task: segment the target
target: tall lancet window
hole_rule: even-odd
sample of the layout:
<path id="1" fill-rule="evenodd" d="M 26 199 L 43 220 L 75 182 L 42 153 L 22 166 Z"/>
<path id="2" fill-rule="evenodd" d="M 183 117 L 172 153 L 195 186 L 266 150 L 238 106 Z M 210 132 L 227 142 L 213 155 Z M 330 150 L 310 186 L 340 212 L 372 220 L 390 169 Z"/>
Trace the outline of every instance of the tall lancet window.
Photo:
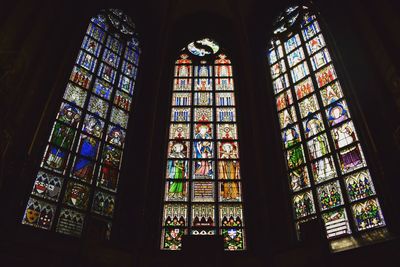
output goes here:
<path id="1" fill-rule="evenodd" d="M 202 39 L 191 43 L 182 50 L 176 62 L 172 89 L 171 110 L 168 145 L 166 156 L 165 185 L 164 201 L 162 217 L 162 226 L 161 249 L 168 250 L 181 250 L 182 235 L 222 235 L 224 240 L 224 250 L 245 250 L 241 178 L 240 171 L 238 132 L 236 118 L 235 96 L 231 61 L 216 43 L 209 39 Z"/>
<path id="2" fill-rule="evenodd" d="M 288 181 L 290 186 L 294 220 L 297 226 L 303 222 L 313 218 L 321 219 L 326 229 L 327 238 L 332 238 L 370 229 L 381 227 L 385 225 L 377 194 L 362 148 L 348 103 L 345 97 L 346 88 L 344 82 L 334 69 L 338 65 L 328 46 L 328 42 L 324 37 L 317 13 L 304 6 L 295 6 L 287 9 L 276 21 L 268 59 L 273 83 L 273 88 L 283 144 L 286 157 Z"/>
<path id="3" fill-rule="evenodd" d="M 135 31 L 135 26 L 129 17 L 121 11 L 116 9 L 102 10 L 97 16 L 92 18 L 85 34 L 69 79 L 46 146 L 43 157 L 35 177 L 31 194 L 22 221 L 26 225 L 74 236 L 81 236 L 84 226 L 98 231 L 105 239 L 109 239 L 116 200 L 121 163 L 135 83 L 139 56 L 138 40 Z"/>

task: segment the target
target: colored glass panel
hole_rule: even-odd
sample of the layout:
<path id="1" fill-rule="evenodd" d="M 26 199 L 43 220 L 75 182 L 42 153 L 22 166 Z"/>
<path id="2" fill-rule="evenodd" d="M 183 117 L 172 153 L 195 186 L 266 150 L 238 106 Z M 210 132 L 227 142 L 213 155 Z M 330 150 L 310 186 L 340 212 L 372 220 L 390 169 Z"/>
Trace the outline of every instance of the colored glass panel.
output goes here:
<path id="1" fill-rule="evenodd" d="M 303 81 L 296 85 L 295 86 L 295 90 L 297 99 L 299 100 L 304 97 L 308 95 L 313 92 L 314 92 L 314 88 L 311 78 L 307 78 L 307 79 Z"/>
<path id="2" fill-rule="evenodd" d="M 194 105 L 199 106 L 211 106 L 213 103 L 213 94 L 210 92 L 198 92 L 194 93 Z"/>
<path id="3" fill-rule="evenodd" d="M 304 153 L 303 148 L 301 145 L 297 145 L 297 146 L 291 148 L 286 151 L 286 155 L 287 163 L 288 168 L 290 169 L 298 167 L 304 163 L 305 163 Z"/>
<path id="4" fill-rule="evenodd" d="M 113 217 L 112 216 L 114 212 L 115 202 L 115 197 L 112 195 L 98 191 L 94 194 L 93 204 L 92 207 L 92 211 L 101 215 L 109 217 Z"/>
<path id="5" fill-rule="evenodd" d="M 50 139 L 49 141 L 53 144 L 64 149 L 70 149 L 75 136 L 75 130 L 65 125 L 60 122 L 56 121 L 54 124 Z"/>
<path id="6" fill-rule="evenodd" d="M 242 199 L 241 187 L 241 183 L 237 181 L 230 181 L 224 182 L 226 181 L 222 182 L 219 182 L 219 200 L 222 202 L 240 202 Z"/>
<path id="7" fill-rule="evenodd" d="M 304 62 L 294 67 L 291 71 L 291 76 L 294 83 L 295 83 L 303 78 L 309 74 L 309 70 L 307 64 Z"/>
<path id="8" fill-rule="evenodd" d="M 95 40 L 87 36 L 85 36 L 81 47 L 87 51 L 88 52 L 98 57 L 102 46 Z"/>
<path id="9" fill-rule="evenodd" d="M 80 180 L 88 183 L 92 183 L 93 175 L 95 167 L 95 162 L 84 157 L 79 156 L 74 159 L 73 167 L 71 173 L 72 177 L 76 178 Z"/>
<path id="10" fill-rule="evenodd" d="M 326 134 L 322 134 L 315 137 L 314 137 L 309 141 L 307 142 L 308 152 L 310 159 L 313 160 L 321 157 L 324 156 L 330 152 L 330 148 L 328 142 L 328 140 Z"/>
<path id="11" fill-rule="evenodd" d="M 305 98 L 299 102 L 299 106 L 301 117 L 303 118 L 310 115 L 320 109 L 319 108 L 319 107 L 317 99 L 314 93 L 312 96 Z"/>
<path id="12" fill-rule="evenodd" d="M 297 124 L 293 126 L 286 129 L 282 132 L 282 137 L 285 147 L 285 148 L 289 148 L 299 143 L 300 143 L 301 139 L 300 132 Z"/>
<path id="13" fill-rule="evenodd" d="M 336 73 L 332 65 L 328 65 L 330 66 L 326 67 L 319 71 L 315 73 L 316 81 L 317 79 L 318 87 L 320 88 L 331 82 L 337 78 Z"/>
<path id="14" fill-rule="evenodd" d="M 293 197 L 293 201 L 294 213 L 296 218 L 299 218 L 311 215 L 311 214 L 315 213 L 315 209 L 314 205 L 313 198 L 311 191 L 306 191 L 308 192 L 298 194 Z"/>
<path id="15" fill-rule="evenodd" d="M 121 127 L 117 126 L 109 125 L 108 128 L 106 137 L 106 141 L 111 144 L 118 147 L 123 147 L 125 141 L 126 133 Z"/>
<path id="16" fill-rule="evenodd" d="M 218 162 L 218 178 L 222 180 L 231 180 L 240 179 L 240 165 L 238 161 L 234 160 L 221 160 L 219 161 Z"/>
<path id="17" fill-rule="evenodd" d="M 161 245 L 161 248 L 167 250 L 180 250 L 182 246 L 182 239 L 183 235 L 187 232 L 183 229 L 179 228 L 167 228 L 163 229 Z"/>
<path id="18" fill-rule="evenodd" d="M 343 204 L 343 198 L 341 192 L 340 186 L 338 181 L 336 181 L 317 187 L 318 199 L 321 210 L 325 210 L 333 208 Z"/>
<path id="19" fill-rule="evenodd" d="M 125 57 L 124 55 L 125 59 L 126 59 L 131 62 L 135 64 L 136 65 L 138 65 L 139 57 L 139 53 L 136 53 L 138 52 L 132 49 L 128 48 L 125 51 Z"/>
<path id="20" fill-rule="evenodd" d="M 120 75 L 119 79 L 118 86 L 121 90 L 131 95 L 133 94 L 134 86 L 134 81 L 131 79 L 122 75 Z"/>
<path id="21" fill-rule="evenodd" d="M 89 24 L 88 31 L 87 29 L 87 34 L 98 41 L 103 42 L 104 40 L 105 34 L 104 30 L 97 26 L 93 24 Z"/>
<path id="22" fill-rule="evenodd" d="M 340 166 L 342 174 L 348 173 L 352 171 L 366 166 L 366 164 L 361 147 L 360 145 L 354 145 L 356 146 L 351 146 L 343 149 L 339 151 L 338 156 Z"/>
<path id="23" fill-rule="evenodd" d="M 271 69 L 272 78 L 274 79 L 276 78 L 285 72 L 286 72 L 286 66 L 283 60 L 280 61 L 272 66 Z"/>
<path id="24" fill-rule="evenodd" d="M 117 68 L 119 64 L 120 60 L 120 57 L 118 56 L 110 50 L 106 48 L 103 54 L 103 62 L 105 62 L 111 66 L 115 68 Z"/>
<path id="25" fill-rule="evenodd" d="M 92 79 L 92 75 L 82 68 L 76 66 L 73 70 L 70 77 L 70 80 L 82 87 L 86 89 L 88 89 Z"/>
<path id="26" fill-rule="evenodd" d="M 372 228 L 380 227 L 385 225 L 385 223 L 379 203 L 377 199 L 371 199 L 366 201 L 355 204 L 351 207 L 354 215 L 355 222 L 358 230 L 364 230 Z"/>
<path id="27" fill-rule="evenodd" d="M 287 90 L 277 96 L 276 98 L 276 102 L 277 110 L 279 111 L 286 108 L 287 107 L 293 104 L 293 100 L 292 95 L 290 90 Z"/>
<path id="28" fill-rule="evenodd" d="M 331 238 L 351 233 L 351 231 L 347 217 L 346 211 L 344 209 L 340 209 L 338 210 L 332 211 L 322 214 L 323 219 L 326 232 L 328 238 Z"/>
<path id="29" fill-rule="evenodd" d="M 321 114 L 317 113 L 309 117 L 303 121 L 303 127 L 306 138 L 309 138 L 320 133 L 324 131 L 325 129 L 322 119 Z"/>
<path id="30" fill-rule="evenodd" d="M 218 158 L 221 159 L 237 159 L 239 158 L 238 143 L 239 142 L 228 141 L 224 141 L 222 142 L 218 142 Z"/>
<path id="31" fill-rule="evenodd" d="M 107 39 L 106 46 L 107 47 L 119 55 L 121 54 L 122 47 L 122 43 L 116 38 L 110 35 L 109 34 Z"/>
<path id="32" fill-rule="evenodd" d="M 229 229 L 222 229 L 221 232 L 224 242 L 224 249 L 227 250 L 231 251 L 242 250 L 245 248 L 244 237 L 244 230 L 242 229 L 231 228 Z"/>
<path id="33" fill-rule="evenodd" d="M 229 65 L 216 65 L 215 68 L 215 76 L 218 77 L 228 77 L 232 76 L 232 67 Z"/>
<path id="34" fill-rule="evenodd" d="M 175 227 L 180 226 L 186 226 L 187 224 L 187 205 L 181 204 L 166 204 L 164 207 L 163 221 L 163 225 L 166 226 L 171 226 Z"/>
<path id="35" fill-rule="evenodd" d="M 326 113 L 328 120 L 329 125 L 332 126 L 339 124 L 344 121 L 350 118 L 349 110 L 345 101 L 338 101 L 333 104 L 327 108 Z"/>
<path id="36" fill-rule="evenodd" d="M 305 188 L 310 187 L 310 179 L 308 173 L 307 167 L 305 166 L 304 166 L 289 172 L 289 177 L 290 187 L 293 192 L 295 192 L 301 190 Z"/>
<path id="37" fill-rule="evenodd" d="M 62 177 L 49 173 L 45 171 L 39 171 L 36 177 L 32 191 L 32 195 L 38 196 L 45 199 L 49 199 L 54 201 L 58 201 L 63 183 L 64 181 Z"/>
<path id="38" fill-rule="evenodd" d="M 67 185 L 67 188 L 65 193 L 63 202 L 68 205 L 77 208 L 82 209 L 86 209 L 87 207 L 89 198 L 90 190 L 88 186 L 78 183 L 70 181 Z"/>
<path id="39" fill-rule="evenodd" d="M 53 171 L 57 173 L 64 173 L 66 164 L 68 160 L 69 156 L 68 152 L 62 149 L 52 145 L 48 145 L 46 149 L 45 155 L 42 161 L 41 166 L 45 168 Z"/>
<path id="40" fill-rule="evenodd" d="M 93 87 L 93 91 L 95 94 L 104 98 L 107 100 L 110 100 L 113 89 L 111 85 L 108 83 L 102 80 L 98 79 L 96 79 Z"/>
<path id="41" fill-rule="evenodd" d="M 106 81 L 112 83 L 114 83 L 116 75 L 116 71 L 111 67 L 110 66 L 103 63 L 101 63 L 99 69 L 98 68 L 98 73 L 97 75 Z"/>
<path id="42" fill-rule="evenodd" d="M 283 57 L 283 49 L 281 45 L 280 44 L 277 48 L 271 51 L 270 52 L 269 56 L 270 64 L 273 64 L 274 63 L 279 59 Z"/>
<path id="43" fill-rule="evenodd" d="M 84 90 L 73 84 L 70 83 L 69 82 L 65 91 L 64 96 L 63 98 L 73 104 L 82 108 L 85 102 L 87 94 Z"/>
<path id="44" fill-rule="evenodd" d="M 233 91 L 234 89 L 234 82 L 232 78 L 216 78 L 215 81 L 215 90 L 220 91 Z"/>
<path id="45" fill-rule="evenodd" d="M 115 107 L 113 107 L 111 112 L 110 121 L 116 125 L 126 129 L 128 124 L 128 120 L 129 116 L 128 113 L 122 110 Z"/>
<path id="46" fill-rule="evenodd" d="M 79 237 L 81 235 L 83 227 L 84 221 L 84 215 L 81 213 L 68 209 L 62 209 L 58 219 L 58 221 L 56 229 L 57 232 L 70 235 Z"/>
<path id="47" fill-rule="evenodd" d="M 210 160 L 197 160 L 192 162 L 193 169 L 192 174 L 193 172 L 193 179 L 214 179 L 215 175 L 215 165 L 214 161 Z"/>
<path id="48" fill-rule="evenodd" d="M 342 90 L 339 82 L 337 81 L 323 88 L 320 92 L 321 96 L 324 106 L 331 104 L 342 98 L 343 96 Z"/>
<path id="49" fill-rule="evenodd" d="M 233 92 L 225 92 L 223 93 L 216 93 L 216 105 L 219 106 L 233 106 L 235 105 L 235 101 L 234 94 Z"/>
<path id="50" fill-rule="evenodd" d="M 190 106 L 191 104 L 191 93 L 173 93 L 173 97 L 172 104 L 174 106 Z"/>
<path id="51" fill-rule="evenodd" d="M 44 201 L 40 201 L 34 198 L 30 198 L 27 205 L 22 222 L 24 224 L 44 229 L 49 230 L 52 226 L 54 219 L 56 206 Z"/>
<path id="52" fill-rule="evenodd" d="M 279 121 L 281 128 L 284 128 L 290 125 L 298 121 L 297 120 L 296 113 L 294 108 L 293 106 L 286 109 L 284 110 L 279 113 L 278 112 Z"/>
<path id="53" fill-rule="evenodd" d="M 220 225 L 223 227 L 241 227 L 244 225 L 243 220 L 243 213 L 242 206 L 239 204 L 225 204 L 221 205 L 219 210 L 220 220 Z"/>
<path id="54" fill-rule="evenodd" d="M 176 123 L 172 123 L 170 124 L 169 139 L 189 139 L 190 137 L 190 125 L 188 124 Z M 199 130 L 200 132 L 200 129 Z"/>
<path id="55" fill-rule="evenodd" d="M 105 118 L 107 113 L 109 104 L 105 101 L 93 95 L 92 95 L 89 101 L 88 107 L 88 111 L 89 111 L 94 114 L 103 118 Z"/>
<path id="56" fill-rule="evenodd" d="M 92 55 L 84 52 L 85 51 L 80 51 L 76 62 L 77 64 L 90 71 L 93 72 L 94 68 L 96 64 L 97 59 Z"/>
<path id="57" fill-rule="evenodd" d="M 127 94 L 121 91 L 117 90 L 115 95 L 113 103 L 120 108 L 125 110 L 126 111 L 130 112 L 130 107 L 132 102 L 132 98 Z"/>
<path id="58" fill-rule="evenodd" d="M 190 65 L 177 65 L 175 68 L 175 76 L 178 77 L 191 77 L 192 75 L 192 66 Z"/>
<path id="59" fill-rule="evenodd" d="M 322 34 L 319 34 L 319 35 L 313 38 L 309 41 L 306 44 L 307 50 L 309 55 L 310 55 L 317 51 L 323 47 L 325 46 L 325 42 L 323 37 Z"/>
<path id="60" fill-rule="evenodd" d="M 298 63 L 305 59 L 304 53 L 302 48 L 301 47 L 294 51 L 290 54 L 288 56 L 289 67 L 292 67 Z"/>
<path id="61" fill-rule="evenodd" d="M 372 183 L 372 179 L 370 175 L 368 170 L 364 170 L 350 175 L 345 178 L 345 183 L 347 191 L 348 196 L 350 200 L 350 201 L 354 201 L 365 198 L 371 196 L 375 194 L 375 190 L 373 185 Z"/>
<path id="62" fill-rule="evenodd" d="M 190 91 L 192 87 L 192 79 L 174 79 L 174 85 L 173 90 L 176 91 Z"/>
<path id="63" fill-rule="evenodd" d="M 348 121 L 332 129 L 331 132 L 334 142 L 336 149 L 342 148 L 355 142 L 359 140 L 358 139 L 353 123 L 350 121 Z"/>
<path id="64" fill-rule="evenodd" d="M 174 159 L 175 158 L 188 158 L 189 156 L 189 148 L 190 146 L 188 141 L 170 141 L 168 145 L 168 158 Z"/>
<path id="65" fill-rule="evenodd" d="M 301 42 L 300 38 L 298 34 L 296 34 L 296 35 L 287 40 L 284 44 L 286 53 L 289 53 L 301 44 Z"/>
<path id="66" fill-rule="evenodd" d="M 286 74 L 282 76 L 273 81 L 273 83 L 274 93 L 276 94 L 280 92 L 284 89 L 289 87 L 289 82 L 288 75 Z"/>
<path id="67" fill-rule="evenodd" d="M 131 63 L 127 61 L 123 61 L 122 68 L 122 70 L 123 74 L 130 78 L 136 79 L 137 72 L 137 68 Z"/>
<path id="68" fill-rule="evenodd" d="M 336 177 L 336 169 L 334 165 L 332 157 L 325 157 L 320 159 L 319 159 L 312 163 L 311 162 L 311 167 L 315 183 L 320 183 L 322 182 L 333 178 Z"/>
<path id="69" fill-rule="evenodd" d="M 98 138 L 101 138 L 102 136 L 104 125 L 104 121 L 95 116 L 88 114 L 87 114 L 83 123 L 82 130 L 83 131 L 94 136 Z"/>
<path id="70" fill-rule="evenodd" d="M 320 28 L 318 23 L 319 22 L 315 21 L 314 22 L 310 24 L 303 29 L 303 36 L 306 41 L 315 35 L 319 32 L 320 32 Z"/>
<path id="71" fill-rule="evenodd" d="M 195 123 L 193 129 L 194 133 L 193 134 L 193 138 L 196 139 L 213 139 L 214 135 L 213 134 L 213 124 L 211 123 Z"/>
<path id="72" fill-rule="evenodd" d="M 213 87 L 212 80 L 211 78 L 202 78 L 198 79 L 194 79 L 194 90 L 197 91 L 212 91 Z"/>
<path id="73" fill-rule="evenodd" d="M 197 182 L 192 182 L 192 186 L 191 190 L 192 192 L 191 201 L 196 202 L 214 202 L 215 200 L 215 183 L 211 181 L 195 181 Z"/>
<path id="74" fill-rule="evenodd" d="M 311 57 L 311 61 L 313 69 L 314 70 L 316 70 L 325 65 L 331 61 L 331 58 L 327 49 L 323 49 L 323 50 L 317 53 Z"/>
<path id="75" fill-rule="evenodd" d="M 178 122 L 189 122 L 191 118 L 190 119 L 191 109 L 189 108 L 172 108 L 171 113 L 171 121 Z"/>
<path id="76" fill-rule="evenodd" d="M 215 222 L 215 206 L 210 204 L 193 204 L 192 209 L 192 220 L 191 225 L 196 227 L 213 226 L 214 226 Z"/>
<path id="77" fill-rule="evenodd" d="M 217 124 L 217 138 L 220 139 L 225 139 L 230 140 L 239 138 L 238 137 L 237 132 L 237 128 L 236 124 Z"/>

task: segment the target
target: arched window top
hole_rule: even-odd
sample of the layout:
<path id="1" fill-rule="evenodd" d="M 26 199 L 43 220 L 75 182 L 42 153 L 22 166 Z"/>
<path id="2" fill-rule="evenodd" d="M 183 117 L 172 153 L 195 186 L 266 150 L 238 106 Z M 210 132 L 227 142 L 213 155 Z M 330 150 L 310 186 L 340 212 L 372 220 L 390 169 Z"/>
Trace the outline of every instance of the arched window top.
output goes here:
<path id="1" fill-rule="evenodd" d="M 331 54 L 329 45 L 318 22 L 318 13 L 305 6 L 288 7 L 275 22 L 268 55 L 275 101 L 287 168 L 287 175 L 290 189 L 294 220 L 296 227 L 307 221 L 317 219 L 325 226 L 327 238 L 335 238 L 385 226 L 385 221 L 380 206 L 377 192 L 364 154 L 362 141 L 357 133 L 356 122 L 348 107 L 350 105 L 345 97 L 346 87 L 342 77 L 335 71 L 338 66 L 335 56 Z"/>
<path id="2" fill-rule="evenodd" d="M 236 119 L 236 105 L 231 62 L 216 42 L 207 38 L 192 42 L 182 49 L 175 64 L 168 143 L 166 159 L 164 202 L 162 216 L 162 226 L 161 249 L 166 250 L 181 250 L 183 235 L 223 235 L 225 250 L 245 250 L 241 178 L 240 171 L 239 140 Z"/>
<path id="3" fill-rule="evenodd" d="M 101 239 L 109 239 L 116 201 L 120 172 L 134 91 L 140 52 L 135 26 L 129 17 L 118 9 L 106 9 L 91 19 L 63 95 L 61 106 L 56 116 L 34 183 L 23 218 L 22 223 L 34 227 L 79 237 L 84 232 Z"/>
<path id="4" fill-rule="evenodd" d="M 301 6 L 296 5 L 287 8 L 286 10 L 279 15 L 274 24 L 274 28 L 273 32 L 274 36 L 286 35 L 287 36 L 293 32 L 298 30 L 298 29 L 314 19 L 315 19 L 314 11 L 308 7 L 303 5 Z"/>

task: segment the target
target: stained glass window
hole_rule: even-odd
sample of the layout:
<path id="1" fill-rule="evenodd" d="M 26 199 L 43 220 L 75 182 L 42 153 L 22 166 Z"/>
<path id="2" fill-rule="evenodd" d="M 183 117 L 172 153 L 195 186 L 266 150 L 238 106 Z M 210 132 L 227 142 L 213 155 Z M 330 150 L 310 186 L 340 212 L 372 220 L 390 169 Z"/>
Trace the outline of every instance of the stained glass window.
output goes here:
<path id="1" fill-rule="evenodd" d="M 245 250 L 245 236 L 243 212 L 238 133 L 236 122 L 236 104 L 232 68 L 230 60 L 214 40 L 204 39 L 191 43 L 183 49 L 176 61 L 173 85 L 172 102 L 166 160 L 164 203 L 162 217 L 162 226 L 161 249 L 166 250 L 180 250 L 182 246 L 182 235 L 220 235 L 224 238 L 224 250 Z"/>
<path id="2" fill-rule="evenodd" d="M 292 195 L 293 216 L 296 225 L 314 218 L 320 218 L 325 226 L 327 238 L 332 238 L 350 234 L 354 232 L 385 226 L 385 222 L 374 186 L 357 132 L 345 96 L 344 85 L 335 70 L 336 62 L 329 49 L 318 21 L 318 13 L 305 6 L 295 6 L 287 9 L 277 20 L 274 33 L 268 53 L 268 60 L 271 72 L 276 107 L 286 159 L 289 185 Z"/>
<path id="3" fill-rule="evenodd" d="M 83 42 L 64 93 L 62 102 L 51 132 L 40 167 L 37 173 L 31 194 L 22 220 L 23 224 L 80 237 L 88 219 L 97 221 L 102 227 L 105 239 L 109 239 L 114 211 L 125 138 L 134 90 L 140 51 L 134 25 L 129 17 L 117 9 L 102 10 L 97 16 L 92 18 L 85 34 Z"/>

